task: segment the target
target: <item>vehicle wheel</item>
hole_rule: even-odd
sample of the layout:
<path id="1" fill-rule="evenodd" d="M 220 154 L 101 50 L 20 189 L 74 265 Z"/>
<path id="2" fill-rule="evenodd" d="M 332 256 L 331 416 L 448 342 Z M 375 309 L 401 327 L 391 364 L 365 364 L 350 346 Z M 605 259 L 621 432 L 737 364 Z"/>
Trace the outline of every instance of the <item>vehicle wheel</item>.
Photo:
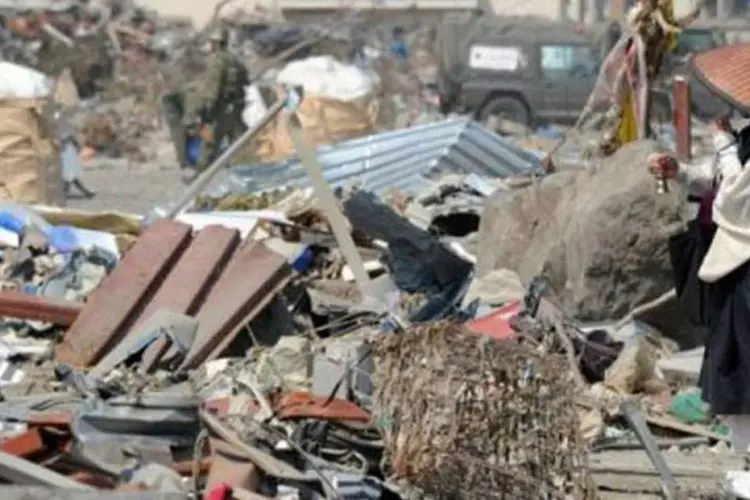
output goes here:
<path id="1" fill-rule="evenodd" d="M 480 115 L 481 121 L 489 128 L 493 130 L 502 131 L 503 127 L 499 126 L 503 120 L 520 125 L 524 127 L 530 127 L 531 123 L 531 117 L 529 111 L 524 103 L 519 99 L 512 97 L 497 97 L 488 102 L 483 109 Z"/>

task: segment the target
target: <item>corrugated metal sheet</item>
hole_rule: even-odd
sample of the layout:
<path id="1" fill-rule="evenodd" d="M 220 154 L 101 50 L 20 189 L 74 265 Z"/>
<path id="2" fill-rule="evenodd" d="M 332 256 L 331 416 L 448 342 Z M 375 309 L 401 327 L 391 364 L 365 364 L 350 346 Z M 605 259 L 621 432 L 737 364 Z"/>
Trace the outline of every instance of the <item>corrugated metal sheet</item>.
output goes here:
<path id="1" fill-rule="evenodd" d="M 275 5 L 280 9 L 296 9 L 301 10 L 330 9 L 345 10 L 354 9 L 399 10 L 415 9 L 420 10 L 452 10 L 475 9 L 479 7 L 479 0 L 352 0 L 344 2 L 340 0 L 277 0 Z"/>
<path id="2" fill-rule="evenodd" d="M 319 158 L 324 168 L 324 177 L 333 188 L 355 185 L 379 195 L 395 189 L 405 194 L 417 194 L 433 181 L 448 173 L 473 174 L 494 178 L 541 171 L 539 158 L 467 118 L 457 118 L 440 122 L 387 132 L 324 147 L 318 150 Z M 247 167 L 235 167 L 229 177 L 233 191 L 249 193 L 277 189 L 282 186 L 303 188 L 310 186 L 309 178 L 299 160 L 294 158 L 278 164 L 264 164 Z"/>

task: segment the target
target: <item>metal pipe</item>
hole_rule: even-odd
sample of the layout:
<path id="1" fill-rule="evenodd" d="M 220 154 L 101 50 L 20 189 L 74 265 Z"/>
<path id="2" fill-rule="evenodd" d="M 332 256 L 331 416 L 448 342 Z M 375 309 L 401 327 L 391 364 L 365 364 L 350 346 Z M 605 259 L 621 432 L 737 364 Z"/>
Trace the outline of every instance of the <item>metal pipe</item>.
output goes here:
<path id="1" fill-rule="evenodd" d="M 691 120 L 691 110 L 690 87 L 688 82 L 683 76 L 675 76 L 673 86 L 673 122 L 675 131 L 676 147 L 677 153 L 680 160 L 690 160 L 692 155 Z"/>
<path id="2" fill-rule="evenodd" d="M 250 141 L 276 117 L 287 104 L 289 97 L 287 93 L 286 97 L 277 100 L 271 107 L 266 114 L 253 128 L 249 129 L 228 148 L 204 171 L 189 185 L 182 195 L 164 216 L 171 219 L 182 213 L 194 198 L 203 191 L 221 168 L 233 157 L 235 153 Z"/>
<path id="3" fill-rule="evenodd" d="M 64 34 L 59 30 L 50 24 L 45 22 L 41 25 L 42 30 L 48 34 L 64 44 L 68 47 L 72 48 L 75 44 L 73 40 Z"/>
<path id="4" fill-rule="evenodd" d="M 678 496 L 678 488 L 675 478 L 660 451 L 657 443 L 649 428 L 647 423 L 636 402 L 630 398 L 626 398 L 621 404 L 621 410 L 626 420 L 635 433 L 646 452 L 648 456 L 661 478 L 661 485 L 664 495 L 667 500 L 677 500 Z"/>
<path id="5" fill-rule="evenodd" d="M 78 482 L 42 466 L 22 458 L 20 458 L 8 453 L 0 452 L 0 477 L 5 480 L 13 484 L 19 485 L 38 486 L 57 488 L 65 490 L 82 491 L 94 491 L 95 488 Z"/>
<path id="6" fill-rule="evenodd" d="M 359 289 L 363 297 L 378 300 L 378 297 L 372 297 L 371 281 L 351 234 L 351 228 L 348 220 L 339 208 L 334 194 L 330 186 L 326 181 L 323 174 L 323 168 L 318 158 L 316 150 L 307 143 L 299 119 L 296 114 L 289 115 L 288 130 L 291 138 L 301 162 L 312 182 L 315 193 L 319 199 L 330 224 L 335 237 L 344 256 L 353 273 Z"/>

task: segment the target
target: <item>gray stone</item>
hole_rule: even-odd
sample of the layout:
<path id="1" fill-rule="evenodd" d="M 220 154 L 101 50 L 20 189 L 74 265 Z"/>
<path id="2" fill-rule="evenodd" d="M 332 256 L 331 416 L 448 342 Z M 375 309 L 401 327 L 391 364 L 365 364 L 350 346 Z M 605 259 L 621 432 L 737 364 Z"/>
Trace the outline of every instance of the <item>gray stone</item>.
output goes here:
<path id="1" fill-rule="evenodd" d="M 669 193 L 657 194 L 655 181 L 646 168 L 647 157 L 659 148 L 652 141 L 640 141 L 624 147 L 612 157 L 603 160 L 595 169 L 562 172 L 543 179 L 535 185 L 509 193 L 497 193 L 489 199 L 482 217 L 477 272 L 481 276 L 495 269 L 506 268 L 517 272 L 525 284 L 541 273 L 547 277 L 555 294 L 562 303 L 566 314 L 585 321 L 592 321 L 623 317 L 636 306 L 660 296 L 674 286 L 667 244 L 668 237 L 682 229 L 688 213 L 687 194 L 677 183 L 670 183 Z M 678 309 L 674 308 L 672 317 L 662 318 L 660 326 L 665 334 L 679 341 L 682 336 L 695 337 L 695 330 L 688 327 Z"/>
<path id="2" fill-rule="evenodd" d="M 505 269 L 497 269 L 473 280 L 463 300 L 464 307 L 479 298 L 481 304 L 485 304 L 491 306 L 500 306 L 509 301 L 520 300 L 524 298 L 526 291 L 520 278 L 516 272 Z"/>

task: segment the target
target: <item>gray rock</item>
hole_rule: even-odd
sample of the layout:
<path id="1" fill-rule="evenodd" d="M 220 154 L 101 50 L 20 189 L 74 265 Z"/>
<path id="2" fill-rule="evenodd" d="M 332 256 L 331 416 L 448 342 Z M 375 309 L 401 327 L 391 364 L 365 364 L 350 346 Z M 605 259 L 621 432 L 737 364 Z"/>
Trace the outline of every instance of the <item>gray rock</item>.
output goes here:
<path id="1" fill-rule="evenodd" d="M 541 273 L 546 276 L 568 315 L 591 321 L 622 317 L 638 305 L 660 296 L 674 285 L 667 244 L 668 237 L 681 229 L 689 211 L 685 192 L 678 184 L 670 183 L 670 192 L 658 195 L 654 180 L 646 170 L 646 158 L 659 149 L 652 141 L 641 141 L 626 146 L 613 156 L 604 160 L 593 170 L 566 171 L 549 176 L 533 186 L 509 193 L 496 193 L 489 199 L 482 217 L 477 272 L 481 276 L 495 269 L 506 268 L 517 272 L 525 284 Z M 679 311 L 671 305 L 673 318 L 661 318 L 660 327 L 673 338 L 691 334 L 684 331 L 668 331 L 687 328 Z"/>
<path id="2" fill-rule="evenodd" d="M 479 231 L 479 247 L 476 269 L 478 276 L 484 276 L 490 271 L 503 268 L 516 271 L 526 284 L 541 271 L 552 249 L 561 239 L 555 235 L 560 235 L 565 223 L 565 217 L 560 217 L 556 210 L 564 198 L 572 198 L 578 172 L 568 171 L 543 178 L 536 184 L 529 187 L 511 191 L 499 190 L 488 198 L 483 211 Z"/>
<path id="3" fill-rule="evenodd" d="M 497 269 L 473 280 L 463 300 L 464 307 L 479 298 L 481 304 L 485 304 L 491 306 L 500 306 L 507 302 L 515 300 L 522 300 L 526 294 L 526 290 L 517 274 L 506 269 Z"/>

